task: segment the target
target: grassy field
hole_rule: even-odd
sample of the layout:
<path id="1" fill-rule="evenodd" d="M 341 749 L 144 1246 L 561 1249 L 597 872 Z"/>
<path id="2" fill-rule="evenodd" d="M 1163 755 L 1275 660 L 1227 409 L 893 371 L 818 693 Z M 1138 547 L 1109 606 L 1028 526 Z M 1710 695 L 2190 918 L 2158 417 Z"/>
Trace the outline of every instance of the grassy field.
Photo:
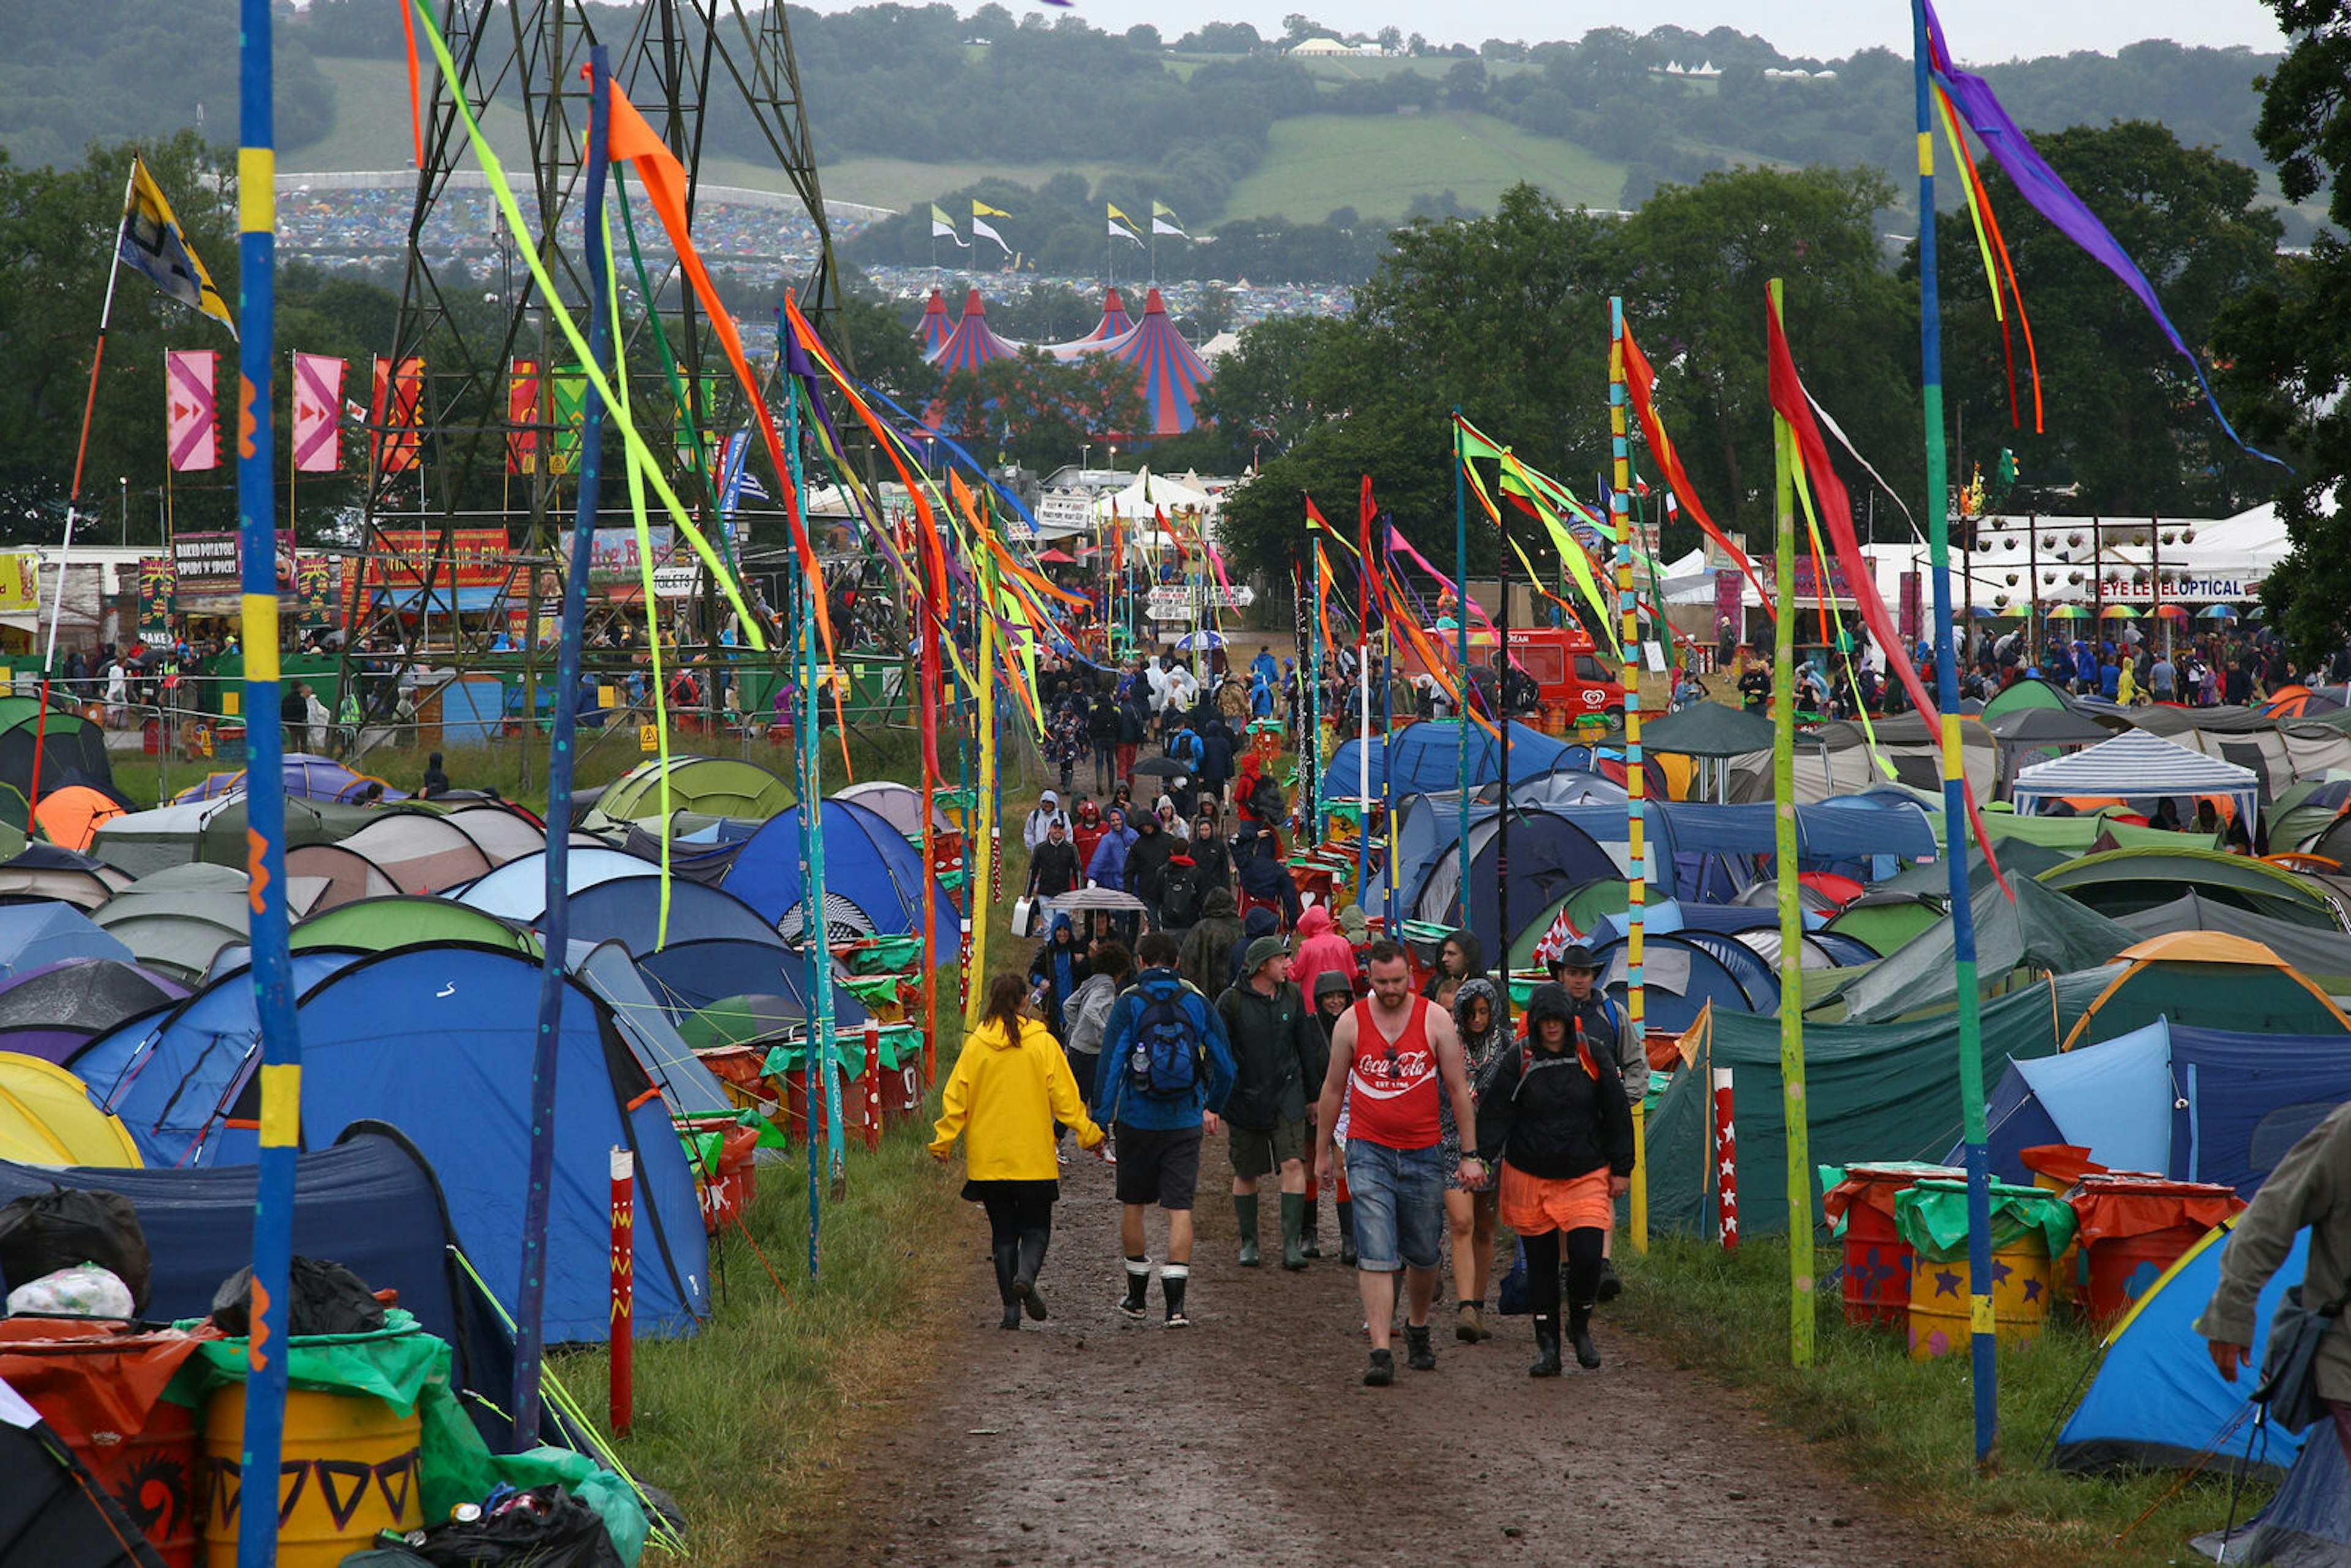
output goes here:
<path id="1" fill-rule="evenodd" d="M 2044 1468 L 2049 1445 L 2097 1361 L 2095 1338 L 2077 1322 L 2053 1323 L 2036 1344 L 2002 1351 L 2000 1364 L 2000 1436 L 1994 1466 L 1980 1470 L 1974 1460 L 1970 1367 L 1964 1354 L 1913 1363 L 1896 1333 L 1845 1325 L 1835 1291 L 1817 1292 L 1816 1366 L 1804 1373 L 1789 1367 L 1788 1259 L 1783 1240 L 1750 1240 L 1731 1254 L 1686 1238 L 1660 1239 L 1646 1257 L 1618 1258 L 1643 1335 L 1692 1366 L 1747 1393 L 1759 1411 L 1817 1445 L 1823 1461 L 1882 1490 L 1898 1508 L 1949 1539 L 1957 1561 L 1995 1568 L 2058 1563 L 2122 1568 L 2203 1561 L 2186 1544 L 2192 1535 L 2220 1527 L 2231 1507 L 2226 1478 L 2212 1471 L 2172 1491 L 2179 1476 L 2166 1470 L 2113 1478 L 2074 1477 Z M 2240 1521 L 2262 1506 L 2269 1488 L 2252 1483 L 2236 1502 Z"/>
<path id="2" fill-rule="evenodd" d="M 1301 222 L 1318 221 L 1343 205 L 1369 216 L 1401 217 L 1415 197 L 1451 191 L 1468 206 L 1491 211 L 1504 188 L 1521 180 L 1532 182 L 1567 204 L 1614 208 L 1623 186 L 1625 166 L 1556 140 L 1540 138 L 1487 115 L 1442 114 L 1414 117 L 1306 117 L 1278 121 L 1271 130 L 1270 155 L 1232 193 L 1226 217 L 1280 216 Z"/>
<path id="3" fill-rule="evenodd" d="M 1415 197 L 1451 190 L 1465 204 L 1490 211 L 1504 188 L 1519 180 L 1531 180 L 1567 203 L 1614 208 L 1622 187 L 1625 167 L 1560 141 L 1537 137 L 1489 116 L 1440 114 L 1419 117 L 1305 117 L 1275 123 L 1267 159 L 1235 191 L 1226 211 L 1200 221 L 1264 216 L 1314 223 L 1343 204 L 1370 216 L 1401 217 Z M 278 166 L 288 176 L 316 172 L 404 169 L 411 164 L 410 107 L 404 68 L 397 61 L 326 59 L 319 62 L 338 91 L 334 132 L 321 143 L 285 153 Z M 1121 170 L 1113 163 L 924 162 L 857 155 L 821 162 L 819 175 L 828 198 L 902 210 L 985 177 L 998 177 L 1034 186 L 1068 169 L 1092 182 Z M 789 190 L 779 172 L 747 160 L 712 158 L 705 176 L 716 183 L 778 192 Z M 519 114 L 494 104 L 484 122 L 496 153 L 513 168 L 526 162 Z M 1430 62 L 1368 59 L 1315 62 L 1318 76 L 1383 75 Z M 813 127 L 818 149 L 825 147 L 822 126 Z"/>

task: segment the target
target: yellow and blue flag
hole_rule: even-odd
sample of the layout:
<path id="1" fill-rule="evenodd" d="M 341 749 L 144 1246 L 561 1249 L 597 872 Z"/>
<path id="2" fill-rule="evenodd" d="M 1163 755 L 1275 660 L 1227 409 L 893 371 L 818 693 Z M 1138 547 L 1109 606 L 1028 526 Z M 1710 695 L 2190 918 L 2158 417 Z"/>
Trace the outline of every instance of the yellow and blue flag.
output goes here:
<path id="1" fill-rule="evenodd" d="M 134 158 L 130 196 L 119 235 L 118 260 L 146 276 L 162 293 L 221 321 L 234 335 L 236 329 L 227 305 L 189 243 L 163 193 L 141 160 Z"/>

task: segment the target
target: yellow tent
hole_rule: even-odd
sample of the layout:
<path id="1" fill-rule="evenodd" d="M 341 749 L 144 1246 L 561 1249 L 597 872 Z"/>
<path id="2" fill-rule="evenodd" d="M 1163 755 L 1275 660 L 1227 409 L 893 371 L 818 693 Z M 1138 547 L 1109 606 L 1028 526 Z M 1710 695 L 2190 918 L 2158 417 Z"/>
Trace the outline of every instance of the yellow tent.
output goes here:
<path id="1" fill-rule="evenodd" d="M 143 1163 L 134 1142 L 120 1119 L 94 1106 L 81 1080 L 45 1060 L 19 1053 L 0 1052 L 0 1157 L 24 1164 L 49 1166 L 141 1166 Z"/>
<path id="2" fill-rule="evenodd" d="M 2127 947 L 2116 956 L 2125 967 L 2083 1012 L 2060 1046 L 2065 1051 L 2162 1016 L 2205 1026 L 2286 1034 L 2351 1031 L 2351 1020 L 2324 990 L 2263 944 L 2226 933 L 2188 930 L 2158 935 Z M 2115 1003 L 2115 1018 L 2100 1019 L 2101 1010 Z"/>

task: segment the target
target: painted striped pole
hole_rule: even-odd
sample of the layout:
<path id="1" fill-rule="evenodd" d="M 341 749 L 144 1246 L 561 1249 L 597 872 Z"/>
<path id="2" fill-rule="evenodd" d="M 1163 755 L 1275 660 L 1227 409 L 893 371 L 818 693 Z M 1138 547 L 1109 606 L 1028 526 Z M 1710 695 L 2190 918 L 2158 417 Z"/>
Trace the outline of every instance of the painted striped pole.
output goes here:
<path id="1" fill-rule="evenodd" d="M 1775 492 L 1775 596 L 1773 685 L 1773 769 L 1774 850 L 1779 930 L 1781 1058 L 1789 1207 L 1791 1363 L 1800 1368 L 1813 1364 L 1814 1345 L 1813 1230 L 1802 1012 L 1802 921 L 1793 782 L 1794 688 L 1794 615 L 1795 462 L 1792 434 L 1784 420 L 1773 414 Z M 1769 308 L 1776 317 L 1781 310 L 1782 285 L 1775 277 L 1767 283 Z"/>
<path id="2" fill-rule="evenodd" d="M 267 1568 L 275 1560 L 278 1521 L 276 1504 L 283 1435 L 296 1162 L 300 1140 L 300 1043 L 292 988 L 284 871 L 285 810 L 280 708 L 271 379 L 274 352 L 275 180 L 272 33 L 269 0 L 241 0 L 239 202 L 241 319 L 236 446 L 245 710 L 246 714 L 250 962 L 262 1040 L 260 1121 L 246 1419 L 240 1455 L 241 1474 L 257 1481 L 266 1502 L 241 1511 L 237 1553 L 238 1568 Z"/>
<path id="3" fill-rule="evenodd" d="M 1642 663 L 1633 573 L 1633 530 L 1623 300 L 1612 297 L 1609 402 L 1613 466 L 1610 503 L 1614 527 L 1616 582 L 1623 669 L 1625 765 L 1628 802 L 1627 1015 L 1634 1034 L 1646 1043 L 1645 946 L 1648 868 L 1646 827 L 1646 765 L 1641 745 L 1640 681 Z M 1637 1249 L 1646 1251 L 1646 1197 L 1642 1159 L 1635 1171 L 1637 1198 L 1631 1215 L 1631 1242 Z M 1641 1110 L 1636 1101 L 1635 1112 L 1637 1124 Z"/>
<path id="4" fill-rule="evenodd" d="M 1473 724 L 1471 710 L 1472 685 L 1469 651 L 1468 570 L 1465 476 L 1459 406 L 1456 404 L 1451 429 L 1457 553 L 1456 604 L 1458 673 L 1461 700 L 1457 716 L 1457 788 L 1459 792 L 1458 862 L 1462 884 L 1461 905 L 1464 926 L 1468 925 L 1469 903 L 1468 882 L 1470 856 L 1471 797 L 1470 752 Z M 1506 928 L 1497 935 L 1495 947 L 1507 982 L 1510 933 Z M 1505 596 L 1509 592 L 1509 580 L 1506 570 L 1501 578 Z"/>
<path id="5" fill-rule="evenodd" d="M 608 1419 L 614 1435 L 625 1437 L 632 1426 L 633 1364 L 633 1152 L 615 1145 L 609 1153 L 611 1223 L 610 1287 L 611 1293 Z"/>
<path id="6" fill-rule="evenodd" d="M 1933 105 L 1926 11 L 1922 0 L 1913 0 L 1914 74 L 1919 192 L 1919 260 L 1922 397 L 1926 442 L 1926 497 L 1936 634 L 1937 703 L 1941 714 L 1941 783 L 1957 988 L 1962 1122 L 1968 1186 L 1970 1340 L 1976 1448 L 1979 1463 L 1990 1462 L 1997 1437 L 1997 1369 L 1990 1233 L 1988 1137 L 1984 1103 L 1977 954 L 1969 873 L 1970 851 L 1958 718 L 1959 687 L 1952 626 L 1947 455 L 1944 438 L 1934 193 Z"/>
<path id="7" fill-rule="evenodd" d="M 600 492 L 603 402 L 592 382 L 584 389 L 578 465 L 579 488 L 563 591 L 553 720 L 549 744 L 547 821 L 557 824 L 547 843 L 542 970 L 532 1069 L 529 1149 L 525 1197 L 512 1417 L 518 1446 L 538 1441 L 547 1232 L 550 1207 L 560 1019 L 565 995 L 568 941 L 568 835 L 560 826 L 569 821 L 586 590 Z M 604 234 L 604 195 L 609 157 L 609 52 L 600 45 L 590 51 L 590 99 L 583 224 L 590 359 L 600 370 L 609 364 L 611 351 Z"/>

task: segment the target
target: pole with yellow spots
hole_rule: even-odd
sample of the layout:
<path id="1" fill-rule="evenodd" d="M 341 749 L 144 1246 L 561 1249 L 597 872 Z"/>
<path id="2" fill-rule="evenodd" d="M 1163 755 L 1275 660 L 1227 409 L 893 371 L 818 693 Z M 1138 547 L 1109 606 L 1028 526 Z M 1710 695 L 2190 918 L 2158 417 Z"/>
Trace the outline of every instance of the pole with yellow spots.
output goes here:
<path id="1" fill-rule="evenodd" d="M 240 1462 L 243 1476 L 271 1479 L 262 1489 L 274 1502 L 281 1457 L 286 1396 L 288 1302 L 297 1157 L 300 1140 L 300 1045 L 292 988 L 284 868 L 285 822 L 271 381 L 274 339 L 275 237 L 272 21 L 269 0 L 241 0 L 239 198 L 241 319 L 236 443 L 245 710 L 246 714 L 250 968 L 261 1039 L 259 1151 L 254 1229 L 246 1399 Z M 259 1505 L 241 1511 L 236 1560 L 240 1568 L 269 1568 L 277 1553 L 277 1509 Z"/>

